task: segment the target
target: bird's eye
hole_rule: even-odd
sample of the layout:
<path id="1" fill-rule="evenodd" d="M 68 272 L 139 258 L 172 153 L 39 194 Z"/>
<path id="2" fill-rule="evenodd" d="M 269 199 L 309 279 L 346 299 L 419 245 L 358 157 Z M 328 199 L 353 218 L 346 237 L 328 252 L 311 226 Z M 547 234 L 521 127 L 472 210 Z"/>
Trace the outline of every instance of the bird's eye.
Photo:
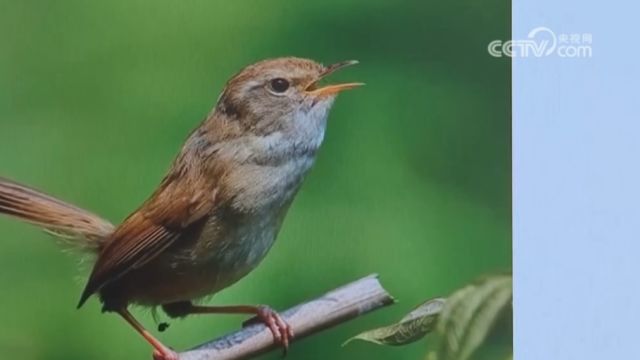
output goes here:
<path id="1" fill-rule="evenodd" d="M 290 85 L 288 81 L 286 79 L 280 78 L 276 78 L 270 81 L 270 86 L 273 91 L 277 93 L 284 93 L 288 89 Z"/>

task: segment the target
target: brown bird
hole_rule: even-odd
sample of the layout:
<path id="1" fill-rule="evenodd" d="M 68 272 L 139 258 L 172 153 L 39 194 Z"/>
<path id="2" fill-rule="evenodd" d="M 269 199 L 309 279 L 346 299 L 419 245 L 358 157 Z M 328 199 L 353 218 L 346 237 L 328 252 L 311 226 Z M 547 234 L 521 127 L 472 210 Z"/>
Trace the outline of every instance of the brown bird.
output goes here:
<path id="1" fill-rule="evenodd" d="M 358 62 L 347 61 L 327 66 L 305 59 L 290 57 L 262 61 L 245 68 L 228 81 L 214 108 L 197 129 L 191 133 L 158 189 L 117 228 L 96 215 L 30 188 L 7 180 L 0 179 L 0 212 L 40 226 L 49 231 L 67 238 L 97 254 L 97 259 L 78 305 L 82 306 L 90 296 L 97 293 L 103 305 L 103 312 L 117 312 L 153 346 L 155 359 L 172 360 L 178 356 L 151 335 L 128 311 L 128 305 L 159 306 L 171 317 L 183 317 L 190 314 L 219 313 L 253 314 L 263 321 L 286 351 L 293 333 L 288 325 L 276 312 L 265 306 L 240 305 L 234 306 L 199 306 L 192 302 L 228 287 L 246 275 L 259 264 L 273 244 L 287 211 L 305 176 L 313 164 L 324 136 L 327 116 L 336 96 L 340 91 L 357 87 L 360 83 L 319 86 L 319 81 L 336 70 Z"/>

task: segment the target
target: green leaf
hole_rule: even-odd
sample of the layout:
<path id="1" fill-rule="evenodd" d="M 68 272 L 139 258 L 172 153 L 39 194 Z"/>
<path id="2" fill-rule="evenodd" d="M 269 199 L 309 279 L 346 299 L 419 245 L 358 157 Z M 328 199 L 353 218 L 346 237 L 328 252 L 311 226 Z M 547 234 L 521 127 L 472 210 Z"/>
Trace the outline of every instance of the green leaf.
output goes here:
<path id="1" fill-rule="evenodd" d="M 485 277 L 456 291 L 447 299 L 441 298 L 430 300 L 421 305 L 395 324 L 362 333 L 348 340 L 345 344 L 356 339 L 384 345 L 404 345 L 418 340 L 431 332 L 438 333 L 433 351 L 428 352 L 426 360 L 468 360 L 475 355 L 490 336 L 500 333 L 500 330 L 508 329 L 507 346 L 494 347 L 490 350 L 502 353 L 511 353 L 512 291 L 512 274 L 501 274 Z M 489 359 L 497 358 L 495 352 Z"/>
<path id="2" fill-rule="evenodd" d="M 494 329 L 494 325 L 504 316 L 512 314 L 512 275 L 497 275 L 484 278 L 453 293 L 449 298 L 445 308 L 442 312 L 437 327 L 437 331 L 442 337 L 440 345 L 436 351 L 438 360 L 468 360 L 481 346 Z"/>
<path id="3" fill-rule="evenodd" d="M 398 323 L 364 332 L 346 341 L 343 346 L 354 340 L 361 340 L 384 345 L 391 345 L 395 346 L 408 344 L 417 341 L 436 328 L 438 315 L 444 307 L 446 300 L 441 298 L 430 300 L 419 306 L 400 320 Z"/>

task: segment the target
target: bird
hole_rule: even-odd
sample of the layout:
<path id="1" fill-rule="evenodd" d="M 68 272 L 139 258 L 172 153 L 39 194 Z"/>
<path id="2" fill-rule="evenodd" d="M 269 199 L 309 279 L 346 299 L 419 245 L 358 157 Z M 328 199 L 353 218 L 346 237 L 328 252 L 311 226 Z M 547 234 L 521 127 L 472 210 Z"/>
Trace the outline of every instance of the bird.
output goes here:
<path id="1" fill-rule="evenodd" d="M 98 295 L 103 312 L 117 313 L 152 346 L 155 360 L 176 360 L 178 354 L 155 338 L 128 310 L 132 306 L 161 307 L 170 318 L 181 318 L 188 315 L 228 313 L 252 315 L 268 327 L 276 343 L 287 349 L 294 335 L 292 329 L 276 311 L 265 305 L 244 305 L 214 306 L 200 305 L 202 299 L 231 286 L 257 267 L 274 243 L 289 208 L 314 162 L 324 138 L 329 112 L 339 92 L 364 85 L 356 82 L 321 86 L 321 81 L 334 72 L 357 63 L 354 59 L 325 66 L 313 60 L 295 57 L 283 57 L 263 60 L 245 67 L 227 81 L 214 107 L 186 140 L 157 189 L 118 226 L 89 211 L 30 187 L 5 178 L 0 178 L 0 213 L 38 226 L 96 255 L 94 264 L 78 304 L 79 309 L 92 295 Z"/>

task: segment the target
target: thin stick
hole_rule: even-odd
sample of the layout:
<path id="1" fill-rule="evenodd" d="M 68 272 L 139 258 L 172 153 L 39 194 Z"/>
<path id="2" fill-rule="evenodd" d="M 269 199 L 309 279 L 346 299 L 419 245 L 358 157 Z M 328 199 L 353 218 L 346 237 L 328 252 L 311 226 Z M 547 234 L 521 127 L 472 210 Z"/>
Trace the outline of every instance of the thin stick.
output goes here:
<path id="1" fill-rule="evenodd" d="M 294 341 L 347 321 L 374 310 L 393 303 L 393 299 L 390 295 L 381 285 L 376 275 L 371 275 L 329 292 L 321 297 L 299 305 L 282 313 L 286 321 L 292 326 L 295 336 Z M 276 348 L 271 332 L 262 324 L 254 324 L 246 327 L 238 331 L 206 343 L 180 354 L 180 360 L 227 360 L 248 359 Z"/>

